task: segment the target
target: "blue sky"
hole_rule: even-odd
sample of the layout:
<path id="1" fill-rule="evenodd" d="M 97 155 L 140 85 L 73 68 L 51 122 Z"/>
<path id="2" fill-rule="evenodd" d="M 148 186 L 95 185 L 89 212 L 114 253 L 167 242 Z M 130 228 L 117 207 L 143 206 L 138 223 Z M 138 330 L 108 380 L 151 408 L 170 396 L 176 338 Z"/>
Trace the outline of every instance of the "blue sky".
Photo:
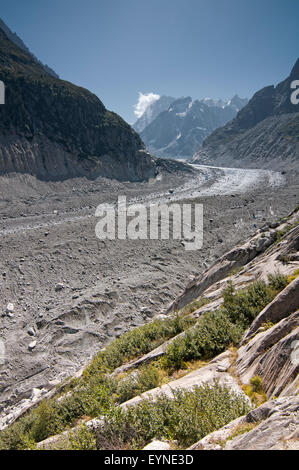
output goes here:
<path id="1" fill-rule="evenodd" d="M 118 113 L 130 123 L 136 120 L 133 105 L 138 101 L 138 92 L 164 94 L 177 97 L 190 95 L 194 98 L 212 97 L 229 98 L 234 94 L 251 97 L 253 93 L 264 86 L 277 83 L 286 77 L 298 56 L 299 0 L 50 0 L 0 0 L 0 16 L 12 30 L 16 32 L 39 59 L 48 64 L 63 78 L 91 90 L 102 100 L 106 107 Z"/>

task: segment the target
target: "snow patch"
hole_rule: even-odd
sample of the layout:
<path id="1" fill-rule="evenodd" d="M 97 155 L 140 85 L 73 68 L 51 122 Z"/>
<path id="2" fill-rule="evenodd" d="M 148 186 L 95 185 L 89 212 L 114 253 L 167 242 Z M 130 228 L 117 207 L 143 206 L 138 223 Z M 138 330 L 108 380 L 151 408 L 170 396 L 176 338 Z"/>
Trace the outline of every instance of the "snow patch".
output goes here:
<path id="1" fill-rule="evenodd" d="M 143 115 L 149 106 L 156 101 L 160 100 L 160 96 L 159 94 L 155 94 L 151 92 L 146 94 L 139 92 L 139 98 L 137 104 L 134 105 L 134 111 L 135 115 L 139 118 Z"/>

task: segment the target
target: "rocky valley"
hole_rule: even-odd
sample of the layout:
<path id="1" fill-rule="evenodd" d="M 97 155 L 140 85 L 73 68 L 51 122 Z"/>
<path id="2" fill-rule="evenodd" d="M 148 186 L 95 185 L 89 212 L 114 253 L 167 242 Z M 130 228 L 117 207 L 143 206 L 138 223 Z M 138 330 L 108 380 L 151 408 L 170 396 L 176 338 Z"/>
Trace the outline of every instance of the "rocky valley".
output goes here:
<path id="1" fill-rule="evenodd" d="M 299 310 L 298 111 L 290 101 L 290 85 L 299 76 L 298 59 L 287 80 L 258 91 L 249 102 L 236 95 L 229 101 L 162 96 L 146 108 L 133 127 L 107 108 L 95 94 L 62 79 L 34 56 L 20 38 L 0 20 L 0 79 L 5 86 L 5 101 L 0 110 L 0 450 L 161 450 L 299 450 L 298 348 L 299 340 L 298 315 Z M 170 237 L 162 237 L 162 217 L 157 222 L 160 237 L 96 237 L 99 204 L 116 208 L 119 196 L 126 196 L 129 205 L 191 208 L 189 229 L 195 229 L 196 206 L 203 209 L 203 247 L 188 251 L 186 236 L 174 238 L 175 211 L 169 219 Z"/>

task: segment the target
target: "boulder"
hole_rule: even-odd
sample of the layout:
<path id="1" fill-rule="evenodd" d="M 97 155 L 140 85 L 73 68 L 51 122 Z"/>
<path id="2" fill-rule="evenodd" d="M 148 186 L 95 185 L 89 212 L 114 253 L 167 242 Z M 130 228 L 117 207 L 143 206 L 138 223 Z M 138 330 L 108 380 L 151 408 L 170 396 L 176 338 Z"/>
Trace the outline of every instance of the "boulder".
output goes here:
<path id="1" fill-rule="evenodd" d="M 37 343 L 37 341 L 32 341 L 28 346 L 29 351 L 31 351 L 36 347 Z"/>
<path id="2" fill-rule="evenodd" d="M 158 440 L 154 440 L 149 444 L 144 447 L 143 450 L 149 450 L 147 451 L 154 450 L 160 450 L 162 451 L 167 450 L 171 450 L 171 445 L 167 442 L 160 441 Z"/>
<path id="3" fill-rule="evenodd" d="M 6 315 L 11 318 L 12 317 L 14 316 L 14 304 L 12 303 L 8 303 L 6 307 Z"/>

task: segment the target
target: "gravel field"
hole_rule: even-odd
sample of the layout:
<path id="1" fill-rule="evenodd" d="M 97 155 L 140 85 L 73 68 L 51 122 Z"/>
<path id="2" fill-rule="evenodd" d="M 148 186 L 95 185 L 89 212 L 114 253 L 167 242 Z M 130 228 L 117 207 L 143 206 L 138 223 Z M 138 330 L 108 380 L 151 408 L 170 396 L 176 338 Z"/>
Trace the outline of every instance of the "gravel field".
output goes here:
<path id="1" fill-rule="evenodd" d="M 180 174 L 164 175 L 145 183 L 121 183 L 105 179 L 91 181 L 81 178 L 59 182 L 41 182 L 28 175 L 0 177 L 0 244 L 1 248 L 0 271 L 0 338 L 5 344 L 5 363 L 0 366 L 0 409 L 4 414 L 6 408 L 32 396 L 32 389 L 48 390 L 87 363 L 94 354 L 116 336 L 135 326 L 143 324 L 165 309 L 183 290 L 187 282 L 202 272 L 221 255 L 264 225 L 288 214 L 298 203 L 298 179 L 295 174 L 284 174 L 261 170 L 223 169 L 195 165 L 193 175 Z M 125 195 L 130 202 L 195 202 L 204 204 L 204 245 L 200 251 L 187 251 L 180 240 L 125 240 L 99 241 L 95 235 L 95 209 L 99 203 L 117 201 L 118 195 Z M 7 315 L 6 310 L 10 302 L 14 307 L 11 315 Z"/>

